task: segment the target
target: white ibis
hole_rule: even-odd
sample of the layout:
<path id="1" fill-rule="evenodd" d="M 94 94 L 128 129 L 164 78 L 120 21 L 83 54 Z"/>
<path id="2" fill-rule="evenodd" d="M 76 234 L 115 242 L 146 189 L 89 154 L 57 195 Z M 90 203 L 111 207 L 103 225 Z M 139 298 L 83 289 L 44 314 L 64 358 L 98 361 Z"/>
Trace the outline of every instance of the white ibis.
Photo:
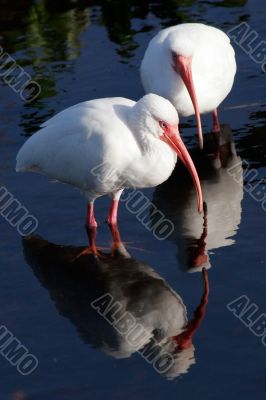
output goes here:
<path id="1" fill-rule="evenodd" d="M 219 29 L 199 23 L 186 23 L 161 30 L 150 42 L 144 56 L 141 66 L 141 77 L 144 88 L 147 93 L 155 93 L 170 100 L 180 115 L 185 116 L 196 115 L 200 148 L 204 147 L 203 143 L 200 113 L 213 112 L 213 131 L 220 132 L 217 108 L 231 90 L 236 70 L 235 53 L 228 36 Z"/>
<path id="2" fill-rule="evenodd" d="M 108 220 L 115 241 L 117 238 L 114 229 L 117 223 L 117 212 L 120 195 L 125 187 L 143 188 L 156 186 L 166 180 L 173 171 L 178 156 L 191 173 L 197 190 L 198 198 L 198 211 L 202 211 L 202 195 L 199 179 L 193 163 L 178 131 L 178 115 L 172 104 L 167 100 L 155 94 L 148 94 L 137 102 L 124 98 L 109 98 L 87 101 L 71 107 L 59 113 L 42 125 L 42 129 L 32 136 L 22 147 L 17 156 L 17 171 L 30 171 L 43 174 L 50 178 L 75 186 L 83 192 L 88 201 L 88 206 L 86 222 L 90 240 L 89 250 L 96 254 L 97 250 L 95 241 L 97 224 L 94 215 L 94 202 L 96 198 L 108 194 L 113 198 Z"/>

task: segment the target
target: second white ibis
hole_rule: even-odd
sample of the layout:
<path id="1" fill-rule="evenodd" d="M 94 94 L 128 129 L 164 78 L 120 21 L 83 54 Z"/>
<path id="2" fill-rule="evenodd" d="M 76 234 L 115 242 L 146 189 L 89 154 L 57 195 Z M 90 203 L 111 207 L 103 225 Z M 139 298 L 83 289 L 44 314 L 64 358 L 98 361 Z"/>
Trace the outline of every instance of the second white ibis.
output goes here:
<path id="1" fill-rule="evenodd" d="M 217 108 L 231 90 L 236 70 L 235 54 L 229 38 L 223 31 L 213 27 L 198 23 L 186 23 L 161 30 L 150 42 L 144 56 L 141 66 L 141 76 L 143 85 L 147 93 L 155 93 L 170 100 L 180 115 L 187 116 L 195 114 L 197 122 L 199 142 L 200 147 L 203 148 L 203 143 L 200 113 L 213 112 L 213 131 L 219 132 L 220 128 L 218 119 Z"/>

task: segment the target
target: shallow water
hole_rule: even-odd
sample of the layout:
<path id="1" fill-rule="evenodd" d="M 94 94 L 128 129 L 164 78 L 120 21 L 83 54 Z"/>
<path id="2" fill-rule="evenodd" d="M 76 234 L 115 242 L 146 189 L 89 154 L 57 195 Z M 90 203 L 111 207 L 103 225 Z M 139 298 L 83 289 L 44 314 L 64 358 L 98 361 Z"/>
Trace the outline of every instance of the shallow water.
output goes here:
<path id="1" fill-rule="evenodd" d="M 196 213 L 195 193 L 184 171 L 179 165 L 170 180 L 154 190 L 145 190 L 144 194 L 174 223 L 174 233 L 166 240 L 158 240 L 127 208 L 126 201 L 120 207 L 120 233 L 128 252 L 99 262 L 87 258 L 89 273 L 84 263 L 71 262 L 77 251 L 77 246 L 86 246 L 87 240 L 84 225 L 85 201 L 76 190 L 66 185 L 51 183 L 44 177 L 32 174 L 16 174 L 14 170 L 16 152 L 28 137 L 48 117 L 72 104 L 89 99 L 111 96 L 123 96 L 138 100 L 143 94 L 138 72 L 139 64 L 148 42 L 158 29 L 180 22 L 197 21 L 209 23 L 226 31 L 245 20 L 263 41 L 266 37 L 265 6 L 260 0 L 202 1 L 133 1 L 101 2 L 69 1 L 61 2 L 24 0 L 8 2 L 2 1 L 0 45 L 41 85 L 41 93 L 35 102 L 27 104 L 1 80 L 1 130 L 0 181 L 39 221 L 37 237 L 23 243 L 19 234 L 4 218 L 0 218 L 1 290 L 0 325 L 4 325 L 39 361 L 38 368 L 30 375 L 24 376 L 2 356 L 0 360 L 0 398 L 60 400 L 65 399 L 143 399 L 149 397 L 160 400 L 168 396 L 192 399 L 265 399 L 265 369 L 266 350 L 261 337 L 256 335 L 226 307 L 228 303 L 245 294 L 258 308 L 256 316 L 250 317 L 253 321 L 266 311 L 264 284 L 266 280 L 265 259 L 265 214 L 262 201 L 265 190 L 266 138 L 266 74 L 239 46 L 234 45 L 237 57 L 238 71 L 233 89 L 221 108 L 220 118 L 223 125 L 222 141 L 220 145 L 221 165 L 215 163 L 215 141 L 211 133 L 206 135 L 206 154 L 199 156 L 194 118 L 182 119 L 182 135 L 198 166 L 207 205 L 206 221 Z M 175 380 L 160 374 L 138 352 L 134 352 L 106 321 L 91 309 L 90 302 L 108 291 L 159 340 L 170 340 L 159 327 L 187 321 L 201 322 L 187 349 L 172 352 L 175 362 Z M 105 220 L 109 199 L 97 200 L 96 215 L 100 223 L 98 243 L 107 252 L 111 239 Z M 193 320 L 193 314 L 201 302 L 204 289 L 197 263 L 208 268 L 210 292 L 207 306 L 198 308 Z M 204 132 L 210 131 L 211 116 L 203 116 Z M 227 172 L 238 162 L 238 169 L 232 169 L 236 181 Z M 249 164 L 253 175 L 245 175 Z M 171 337 L 180 334 L 178 330 L 171 333 Z"/>

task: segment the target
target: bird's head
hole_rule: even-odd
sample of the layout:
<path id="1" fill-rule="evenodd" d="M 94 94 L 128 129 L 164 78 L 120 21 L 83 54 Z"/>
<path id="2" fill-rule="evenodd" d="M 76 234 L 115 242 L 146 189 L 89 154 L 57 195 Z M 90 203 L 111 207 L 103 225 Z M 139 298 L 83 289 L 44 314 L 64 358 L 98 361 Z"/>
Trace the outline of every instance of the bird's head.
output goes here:
<path id="1" fill-rule="evenodd" d="M 198 209 L 200 213 L 203 207 L 202 200 L 202 190 L 197 172 L 193 162 L 180 136 L 178 127 L 179 121 L 178 115 L 176 110 L 174 107 L 169 101 L 162 97 L 152 93 L 144 96 L 137 102 L 133 108 L 134 122 L 135 129 L 137 129 L 143 140 L 152 136 L 153 139 L 162 141 L 168 145 L 178 156 L 187 168 L 193 179 L 197 191 L 198 199 Z"/>
<path id="2" fill-rule="evenodd" d="M 169 34 L 168 41 L 168 46 L 170 50 L 170 57 L 173 70 L 179 75 L 184 83 L 189 94 L 193 105 L 196 117 L 197 123 L 199 143 L 200 148 L 203 149 L 203 140 L 201 122 L 199 110 L 197 97 L 193 80 L 193 75 L 192 71 L 193 59 L 196 49 L 196 45 L 194 41 L 190 40 L 186 35 L 178 34 L 178 36 L 173 32 Z"/>

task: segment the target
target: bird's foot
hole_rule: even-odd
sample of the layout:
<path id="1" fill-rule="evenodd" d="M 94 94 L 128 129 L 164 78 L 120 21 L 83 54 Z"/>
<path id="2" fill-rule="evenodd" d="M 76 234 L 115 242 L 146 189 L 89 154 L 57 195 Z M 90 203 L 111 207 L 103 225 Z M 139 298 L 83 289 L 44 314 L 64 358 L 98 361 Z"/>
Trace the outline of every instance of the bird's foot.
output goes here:
<path id="1" fill-rule="evenodd" d="M 212 129 L 212 133 L 213 133 L 218 136 L 221 134 L 221 130 L 220 125 L 213 125 Z"/>
<path id="2" fill-rule="evenodd" d="M 85 248 L 76 255 L 72 260 L 72 262 L 74 262 L 81 258 L 85 256 L 93 256 L 98 257 L 100 253 L 96 247 L 95 247 L 90 246 Z"/>
<path id="3" fill-rule="evenodd" d="M 126 248 L 124 243 L 121 241 L 113 241 L 112 246 L 111 253 L 114 257 L 117 254 L 119 254 L 127 258 L 130 258 L 130 256 Z"/>

